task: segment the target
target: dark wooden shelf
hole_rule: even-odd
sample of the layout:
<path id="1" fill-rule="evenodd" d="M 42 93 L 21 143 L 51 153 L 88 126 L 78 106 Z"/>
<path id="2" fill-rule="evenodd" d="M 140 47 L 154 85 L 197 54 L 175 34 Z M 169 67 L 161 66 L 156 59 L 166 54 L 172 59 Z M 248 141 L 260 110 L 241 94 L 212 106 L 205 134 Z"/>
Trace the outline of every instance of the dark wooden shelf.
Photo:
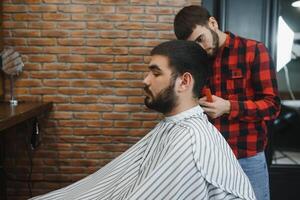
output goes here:
<path id="1" fill-rule="evenodd" d="M 35 102 L 21 102 L 16 106 L 12 106 L 8 103 L 0 103 L 0 132 L 3 130 L 11 127 L 26 120 L 37 116 L 47 112 L 52 108 L 52 103 L 48 102 L 47 103 Z"/>

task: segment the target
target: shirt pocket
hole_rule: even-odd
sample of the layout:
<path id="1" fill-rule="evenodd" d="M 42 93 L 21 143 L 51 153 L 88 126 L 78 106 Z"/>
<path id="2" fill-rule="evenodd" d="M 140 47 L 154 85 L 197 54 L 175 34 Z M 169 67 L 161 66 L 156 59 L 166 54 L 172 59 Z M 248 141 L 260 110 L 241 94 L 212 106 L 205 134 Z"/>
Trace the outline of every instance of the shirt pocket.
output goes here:
<path id="1" fill-rule="evenodd" d="M 244 100 L 246 97 L 245 93 L 246 89 L 246 76 L 241 69 L 237 68 L 235 69 L 233 69 L 229 70 L 228 77 L 226 81 L 226 87 L 229 101 L 230 100 Z"/>

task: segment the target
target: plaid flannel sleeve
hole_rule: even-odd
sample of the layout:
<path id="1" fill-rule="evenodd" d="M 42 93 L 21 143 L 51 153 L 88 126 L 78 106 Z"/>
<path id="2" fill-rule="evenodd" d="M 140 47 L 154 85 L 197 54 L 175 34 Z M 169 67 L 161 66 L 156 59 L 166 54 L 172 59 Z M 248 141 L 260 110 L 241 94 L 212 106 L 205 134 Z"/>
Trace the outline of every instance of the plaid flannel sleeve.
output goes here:
<path id="1" fill-rule="evenodd" d="M 255 50 L 255 56 L 252 68 L 251 69 L 251 79 L 254 91 L 254 99 L 243 101 L 230 101 L 231 106 L 231 110 L 229 114 L 229 119 L 238 118 L 243 121 L 253 121 L 270 120 L 274 119 L 278 116 L 280 109 L 280 100 L 278 94 L 276 75 L 273 63 L 269 54 L 266 48 L 262 43 L 258 43 Z"/>

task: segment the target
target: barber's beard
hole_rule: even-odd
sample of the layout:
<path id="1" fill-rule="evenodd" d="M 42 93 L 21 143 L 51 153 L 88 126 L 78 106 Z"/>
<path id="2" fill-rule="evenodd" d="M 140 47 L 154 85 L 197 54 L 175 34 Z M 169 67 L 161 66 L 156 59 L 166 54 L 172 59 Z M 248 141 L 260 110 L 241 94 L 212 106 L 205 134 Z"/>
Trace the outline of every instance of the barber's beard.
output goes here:
<path id="1" fill-rule="evenodd" d="M 208 56 L 211 58 L 215 58 L 218 50 L 219 48 L 219 37 L 217 33 L 213 30 L 210 28 L 208 28 L 210 31 L 212 35 L 212 44 L 213 48 L 212 46 L 212 51 Z"/>
<path id="2" fill-rule="evenodd" d="M 156 97 L 154 97 L 152 93 L 146 85 L 144 89 L 147 94 L 151 96 L 152 97 L 146 96 L 144 101 L 146 106 L 150 109 L 155 110 L 161 113 L 166 114 L 170 113 L 177 105 L 177 101 L 178 97 L 176 95 L 174 90 L 175 82 L 176 81 L 172 81 L 172 82 L 169 86 L 158 93 Z"/>

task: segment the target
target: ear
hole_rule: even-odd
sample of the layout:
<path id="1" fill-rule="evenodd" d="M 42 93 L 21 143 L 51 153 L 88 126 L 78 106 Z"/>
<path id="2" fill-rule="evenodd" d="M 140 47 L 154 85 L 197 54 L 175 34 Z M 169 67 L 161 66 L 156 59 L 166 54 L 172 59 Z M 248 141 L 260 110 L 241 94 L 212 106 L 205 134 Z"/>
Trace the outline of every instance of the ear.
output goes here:
<path id="1" fill-rule="evenodd" d="M 214 17 L 210 17 L 208 21 L 208 25 L 212 30 L 217 31 L 219 29 L 218 24 L 218 23 Z"/>
<path id="2" fill-rule="evenodd" d="M 186 72 L 184 74 L 180 76 L 178 80 L 179 80 L 178 91 L 178 92 L 182 92 L 191 89 L 189 88 L 193 88 L 194 81 L 193 80 L 193 76 L 190 74 L 192 73 Z"/>

